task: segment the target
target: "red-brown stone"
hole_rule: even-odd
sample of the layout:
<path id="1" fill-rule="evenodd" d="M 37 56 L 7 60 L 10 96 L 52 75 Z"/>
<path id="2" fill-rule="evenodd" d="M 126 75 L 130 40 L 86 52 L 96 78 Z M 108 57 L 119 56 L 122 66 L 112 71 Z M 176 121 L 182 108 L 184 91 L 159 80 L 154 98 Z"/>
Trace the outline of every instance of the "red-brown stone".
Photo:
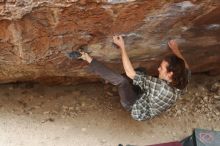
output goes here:
<path id="1" fill-rule="evenodd" d="M 97 80 L 97 77 L 86 71 L 87 63 L 78 60 L 74 61 L 69 60 L 65 55 L 66 52 L 77 49 L 82 45 L 88 45 L 90 54 L 110 67 L 119 72 L 123 72 L 119 51 L 112 46 L 112 35 L 117 34 L 122 34 L 125 40 L 128 53 L 135 67 L 141 66 L 146 67 L 149 73 L 153 74 L 157 74 L 157 68 L 160 62 L 166 54 L 171 53 L 166 44 L 169 39 L 176 39 L 179 44 L 184 55 L 188 61 L 193 73 L 198 73 L 205 72 L 211 74 L 220 74 L 220 4 L 218 0 L 185 1 L 181 0 L 164 1 L 148 0 L 143 1 L 127 0 L 106 0 L 101 1 L 91 0 L 68 0 L 64 1 L 56 0 L 52 0 L 45 2 L 40 0 L 31 2 L 20 0 L 6 0 L 0 2 L 0 83 L 14 82 L 19 81 L 32 81 L 48 83 L 65 84 L 77 83 Z"/>

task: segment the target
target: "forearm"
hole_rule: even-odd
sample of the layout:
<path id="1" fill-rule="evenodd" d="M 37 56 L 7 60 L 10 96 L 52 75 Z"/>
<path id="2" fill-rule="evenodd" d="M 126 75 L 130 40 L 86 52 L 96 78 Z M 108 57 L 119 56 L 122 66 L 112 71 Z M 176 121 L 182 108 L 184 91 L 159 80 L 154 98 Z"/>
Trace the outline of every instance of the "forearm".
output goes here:
<path id="1" fill-rule="evenodd" d="M 133 79 L 136 73 L 133 67 L 129 58 L 125 49 L 125 47 L 121 47 L 121 51 L 123 66 L 127 76 L 132 79 Z"/>
<path id="2" fill-rule="evenodd" d="M 178 57 L 184 60 L 185 66 L 188 70 L 189 68 L 189 66 L 187 62 L 181 53 L 179 48 L 178 45 L 175 40 L 170 40 L 168 43 L 169 46 L 173 53 Z"/>
<path id="3" fill-rule="evenodd" d="M 113 42 L 120 48 L 122 57 L 123 66 L 127 76 L 132 79 L 134 79 L 134 78 L 136 74 L 136 73 L 133 68 L 128 56 L 126 51 L 125 48 L 124 41 L 121 35 L 117 36 L 118 35 L 114 36 L 113 37 Z"/>
<path id="4" fill-rule="evenodd" d="M 182 59 L 183 59 L 184 62 L 187 69 L 189 69 L 189 66 L 186 60 L 183 56 L 182 53 L 181 53 L 179 48 L 177 47 L 179 46 L 174 46 L 172 47 L 171 48 L 172 52 L 178 57 Z"/>
<path id="5" fill-rule="evenodd" d="M 185 65 L 188 70 L 189 68 L 189 66 L 186 60 L 183 56 L 180 51 L 176 51 L 178 52 L 173 52 L 176 56 L 184 60 Z M 178 50 L 179 50 L 179 49 L 178 48 Z"/>

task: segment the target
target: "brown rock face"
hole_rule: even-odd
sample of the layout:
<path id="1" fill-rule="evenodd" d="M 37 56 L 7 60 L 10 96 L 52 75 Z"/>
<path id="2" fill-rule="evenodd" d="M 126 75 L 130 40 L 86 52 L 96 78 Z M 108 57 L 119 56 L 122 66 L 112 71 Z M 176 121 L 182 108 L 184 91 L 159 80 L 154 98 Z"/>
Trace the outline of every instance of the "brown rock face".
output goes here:
<path id="1" fill-rule="evenodd" d="M 87 63 L 78 60 L 74 61 L 69 60 L 65 55 L 66 52 L 77 49 L 82 45 L 88 45 L 91 55 L 119 72 L 123 71 L 119 52 L 112 44 L 112 35 L 117 34 L 122 34 L 125 40 L 128 53 L 135 67 L 141 66 L 146 67 L 150 73 L 157 74 L 157 67 L 162 58 L 167 54 L 172 52 L 167 48 L 167 43 L 169 39 L 177 39 L 182 51 L 194 73 L 203 72 L 214 74 L 220 73 L 220 0 L 214 0 L 187 1 L 177 0 L 164 1 L 150 0 L 144 0 L 140 1 L 132 0 L 66 0 L 50 0 L 46 1 L 40 0 L 0 0 L 0 83 L 20 81 L 35 81 L 51 83 L 60 83 L 65 84 L 96 80 L 98 78 L 86 71 Z"/>

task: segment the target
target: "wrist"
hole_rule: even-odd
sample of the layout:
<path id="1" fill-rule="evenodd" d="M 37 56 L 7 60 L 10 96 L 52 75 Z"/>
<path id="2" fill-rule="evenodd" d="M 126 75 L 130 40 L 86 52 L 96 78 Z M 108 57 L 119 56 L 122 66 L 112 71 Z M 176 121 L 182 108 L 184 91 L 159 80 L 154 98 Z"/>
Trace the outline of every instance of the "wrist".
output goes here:
<path id="1" fill-rule="evenodd" d="M 120 48 L 121 50 L 125 50 L 125 46 L 123 45 L 121 45 Z"/>

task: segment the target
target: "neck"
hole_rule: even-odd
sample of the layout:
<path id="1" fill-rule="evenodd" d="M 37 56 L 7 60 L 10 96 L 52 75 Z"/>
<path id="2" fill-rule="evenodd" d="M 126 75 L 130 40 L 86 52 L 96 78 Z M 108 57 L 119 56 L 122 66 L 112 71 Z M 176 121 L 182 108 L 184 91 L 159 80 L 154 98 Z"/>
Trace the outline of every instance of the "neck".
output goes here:
<path id="1" fill-rule="evenodd" d="M 171 82 L 173 81 L 170 79 L 168 79 L 165 77 L 158 76 L 160 77 L 158 78 L 166 81 L 170 83 Z"/>

